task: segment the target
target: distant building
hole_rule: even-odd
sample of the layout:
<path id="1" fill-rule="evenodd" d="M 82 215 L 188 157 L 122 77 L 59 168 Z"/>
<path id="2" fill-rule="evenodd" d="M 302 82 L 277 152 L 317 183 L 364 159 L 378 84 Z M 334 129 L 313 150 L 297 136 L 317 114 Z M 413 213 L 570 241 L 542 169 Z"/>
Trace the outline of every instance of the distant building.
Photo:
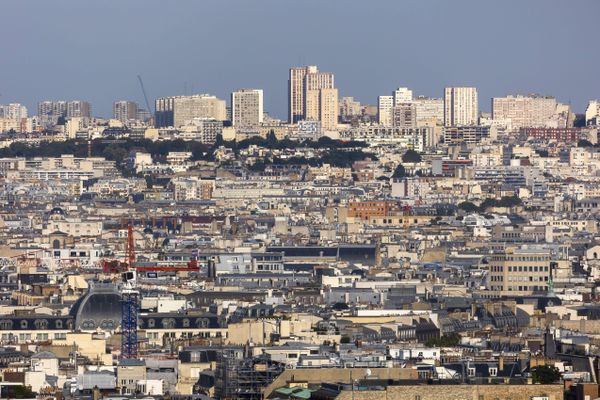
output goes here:
<path id="1" fill-rule="evenodd" d="M 394 127 L 407 128 L 412 128 L 417 126 L 417 115 L 416 108 L 415 104 L 411 102 L 401 103 L 396 104 L 393 108 L 393 119 L 392 123 Z"/>
<path id="2" fill-rule="evenodd" d="M 556 111 L 557 103 L 555 98 L 546 96 L 531 95 L 529 96 L 518 96 L 496 97 L 492 99 L 492 118 L 495 120 L 509 120 L 513 129 L 517 130 L 523 127 L 543 127 Z"/>
<path id="3" fill-rule="evenodd" d="M 263 107 L 263 91 L 259 89 L 241 89 L 232 93 L 231 97 L 232 119 L 232 123 L 234 127 L 242 127 L 246 128 L 251 127 L 258 127 L 263 121 L 263 116 L 264 112 Z"/>
<path id="4" fill-rule="evenodd" d="M 474 87 L 445 87 L 444 108 L 444 126 L 458 126 L 475 125 L 478 121 L 478 100 L 477 89 Z"/>
<path id="5" fill-rule="evenodd" d="M 441 125 L 444 120 L 444 99 L 423 97 L 419 97 L 413 100 L 413 103 L 416 109 L 416 120 L 417 126 L 421 126 L 429 124 L 436 125 Z"/>
<path id="6" fill-rule="evenodd" d="M 444 143 L 449 144 L 470 143 L 468 144 L 480 143 L 483 139 L 493 138 L 493 133 L 495 132 L 495 128 L 487 126 L 477 126 L 446 127 L 444 129 Z"/>
<path id="7" fill-rule="evenodd" d="M 138 104 L 132 101 L 127 101 L 121 100 L 123 101 L 117 101 L 113 103 L 113 117 L 118 120 L 122 122 L 126 122 L 130 120 L 135 120 L 138 116 Z"/>
<path id="8" fill-rule="evenodd" d="M 42 123 L 51 124 L 56 124 L 59 118 L 64 118 L 67 114 L 67 101 L 43 101 L 38 104 L 38 115 L 40 118 Z"/>
<path id="9" fill-rule="evenodd" d="M 161 98 L 157 98 L 155 101 L 155 127 L 159 128 L 170 127 L 174 127 L 174 97 L 165 97 Z"/>
<path id="10" fill-rule="evenodd" d="M 392 126 L 392 116 L 394 101 L 394 96 L 378 96 L 378 120 L 379 124 L 387 126 Z"/>
<path id="11" fill-rule="evenodd" d="M 600 125 L 600 101 L 596 100 L 590 100 L 586 109 L 585 116 L 586 124 L 590 124 L 593 120 L 594 121 L 594 125 Z"/>
<path id="12" fill-rule="evenodd" d="M 580 139 L 583 131 L 579 128 L 526 128 L 522 130 L 528 138 L 538 140 L 546 141 L 553 140 L 558 142 L 577 143 Z"/>
<path id="13" fill-rule="evenodd" d="M 80 100 L 75 100 L 73 101 L 69 101 L 66 106 L 66 118 L 91 118 L 91 106 L 89 102 Z"/>
<path id="14" fill-rule="evenodd" d="M 405 87 L 401 87 L 397 89 L 396 89 L 393 94 L 394 106 L 405 103 L 409 103 L 413 101 L 413 91 Z"/>
<path id="15" fill-rule="evenodd" d="M 226 102 L 213 96 L 205 94 L 199 94 L 201 95 L 185 96 L 165 97 L 156 99 L 155 104 L 156 109 L 155 122 L 155 127 L 165 127 L 172 126 L 177 128 L 189 123 L 193 118 L 208 118 L 223 121 L 227 119 Z"/>
<path id="16" fill-rule="evenodd" d="M 351 121 L 352 119 L 361 115 L 362 109 L 360 102 L 355 100 L 353 97 L 342 97 L 339 103 L 340 112 L 339 110 L 340 118 L 343 121 Z"/>
<path id="17" fill-rule="evenodd" d="M 289 78 L 288 82 L 289 86 L 288 101 L 289 105 L 289 123 L 295 123 L 304 120 L 320 121 L 324 130 L 331 130 L 337 128 L 338 112 L 338 92 L 334 85 L 334 75 L 331 73 L 319 72 L 317 66 L 308 66 L 304 67 L 295 67 L 290 69 Z"/>
<path id="18" fill-rule="evenodd" d="M 28 111 L 26 107 L 19 103 L 11 103 L 7 105 L 0 105 L 0 118 L 3 118 L 13 120 L 17 120 L 26 119 L 28 116 Z"/>
<path id="19" fill-rule="evenodd" d="M 293 67 L 289 69 L 288 88 L 288 119 L 289 123 L 295 123 L 304 119 L 304 84 L 305 78 L 308 73 L 317 73 L 318 71 L 317 66 L 307 66 L 303 67 Z"/>
<path id="20" fill-rule="evenodd" d="M 525 296 L 548 291 L 548 284 L 552 277 L 551 255 L 548 249 L 541 249 L 522 247 L 508 247 L 503 250 L 498 250 L 494 252 L 489 261 L 489 288 L 493 297 L 508 296 Z"/>

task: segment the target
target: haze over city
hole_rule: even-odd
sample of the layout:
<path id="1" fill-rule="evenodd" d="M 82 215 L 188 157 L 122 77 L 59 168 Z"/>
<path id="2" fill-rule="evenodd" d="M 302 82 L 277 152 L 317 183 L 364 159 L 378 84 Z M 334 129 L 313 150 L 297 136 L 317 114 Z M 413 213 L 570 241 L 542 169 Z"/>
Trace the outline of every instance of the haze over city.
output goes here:
<path id="1" fill-rule="evenodd" d="M 238 87 L 261 87 L 265 93 L 265 110 L 282 119 L 286 118 L 287 70 L 290 65 L 319 65 L 323 70 L 335 72 L 341 96 L 353 96 L 362 102 L 375 104 L 377 96 L 396 86 L 409 86 L 419 95 L 442 97 L 444 86 L 477 86 L 481 109 L 489 112 L 491 96 L 536 93 L 555 96 L 564 103 L 570 102 L 575 112 L 583 112 L 588 101 L 600 91 L 600 80 L 596 78 L 600 55 L 596 49 L 600 3 L 594 0 L 568 1 L 545 0 L 485 2 L 474 0 L 375 1 L 333 0 L 282 1 L 278 0 L 177 1 L 175 6 L 159 0 L 98 1 L 60 0 L 3 0 L 0 33 L 5 39 L 0 44 L 3 77 L 0 81 L 0 103 L 21 102 L 33 110 L 38 101 L 47 99 L 80 98 L 91 101 L 95 116 L 111 116 L 113 99 L 122 98 L 144 103 L 136 77 L 139 73 L 145 81 L 149 98 L 176 94 L 209 93 L 224 97 Z"/>
<path id="2" fill-rule="evenodd" d="M 479 0 L 0 0 L 0 250 L 0 398 L 51 400 L 600 400 L 600 53 L 598 49 L 600 0 L 510 0 L 498 2 Z"/>

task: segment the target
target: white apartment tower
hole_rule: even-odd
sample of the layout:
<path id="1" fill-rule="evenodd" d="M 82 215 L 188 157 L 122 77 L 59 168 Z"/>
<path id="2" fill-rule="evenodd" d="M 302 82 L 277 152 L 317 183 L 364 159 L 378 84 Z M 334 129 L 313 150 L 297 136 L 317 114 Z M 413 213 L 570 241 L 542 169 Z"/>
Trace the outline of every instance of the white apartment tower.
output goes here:
<path id="1" fill-rule="evenodd" d="M 461 126 L 476 125 L 478 121 L 478 102 L 477 89 L 474 87 L 445 87 L 444 106 L 444 126 Z"/>
<path id="2" fill-rule="evenodd" d="M 234 91 L 231 96 L 232 118 L 232 123 L 234 127 L 242 127 L 246 128 L 253 127 L 258 127 L 263 121 L 263 91 L 259 89 L 239 89 L 241 90 Z"/>
<path id="3" fill-rule="evenodd" d="M 38 116 L 42 118 L 49 118 L 54 117 L 56 118 L 61 117 L 65 117 L 67 112 L 67 101 L 43 101 L 38 104 Z"/>
<path id="4" fill-rule="evenodd" d="M 392 126 L 392 115 L 394 104 L 394 96 L 378 96 L 378 120 L 379 124 L 387 126 Z"/>
<path id="5" fill-rule="evenodd" d="M 394 106 L 405 103 L 409 103 L 413 101 L 413 91 L 405 87 L 401 87 L 397 89 L 396 89 L 393 94 L 394 102 Z"/>
<path id="6" fill-rule="evenodd" d="M 7 105 L 0 105 L 0 118 L 4 118 L 12 120 L 20 120 L 28 118 L 28 111 L 26 107 L 19 103 L 11 103 Z"/>

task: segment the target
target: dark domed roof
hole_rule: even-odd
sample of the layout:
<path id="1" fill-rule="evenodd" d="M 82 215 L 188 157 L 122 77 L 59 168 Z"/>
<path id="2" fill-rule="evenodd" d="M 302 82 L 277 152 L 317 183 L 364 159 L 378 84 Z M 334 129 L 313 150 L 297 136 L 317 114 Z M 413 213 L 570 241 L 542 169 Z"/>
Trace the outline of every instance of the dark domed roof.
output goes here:
<path id="1" fill-rule="evenodd" d="M 52 215 L 65 215 L 65 212 L 62 208 L 58 207 L 54 207 L 54 208 L 50 210 L 49 214 Z"/>
<path id="2" fill-rule="evenodd" d="M 95 282 L 91 281 L 88 292 L 75 303 L 71 309 L 70 313 L 75 319 L 75 329 L 86 330 L 95 330 L 99 328 L 106 331 L 113 331 L 120 325 L 121 317 L 121 296 L 116 287 L 113 283 Z"/>

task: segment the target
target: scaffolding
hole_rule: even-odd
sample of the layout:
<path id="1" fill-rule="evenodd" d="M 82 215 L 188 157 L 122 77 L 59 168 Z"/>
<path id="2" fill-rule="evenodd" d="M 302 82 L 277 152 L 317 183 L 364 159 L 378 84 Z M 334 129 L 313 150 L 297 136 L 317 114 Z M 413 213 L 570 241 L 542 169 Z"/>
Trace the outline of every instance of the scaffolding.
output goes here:
<path id="1" fill-rule="evenodd" d="M 138 359 L 138 338 L 137 334 L 138 322 L 138 293 L 134 291 L 125 291 L 122 295 L 121 307 L 122 315 L 122 321 L 121 328 L 122 332 L 121 345 L 121 359 Z"/>
<path id="2" fill-rule="evenodd" d="M 258 400 L 262 399 L 262 395 L 265 388 L 275 380 L 285 369 L 283 364 L 272 361 L 269 357 L 264 355 L 253 358 L 249 358 L 244 355 L 245 351 L 242 349 L 224 349 L 217 355 L 217 362 L 215 374 L 215 397 L 218 399 L 235 399 Z"/>

